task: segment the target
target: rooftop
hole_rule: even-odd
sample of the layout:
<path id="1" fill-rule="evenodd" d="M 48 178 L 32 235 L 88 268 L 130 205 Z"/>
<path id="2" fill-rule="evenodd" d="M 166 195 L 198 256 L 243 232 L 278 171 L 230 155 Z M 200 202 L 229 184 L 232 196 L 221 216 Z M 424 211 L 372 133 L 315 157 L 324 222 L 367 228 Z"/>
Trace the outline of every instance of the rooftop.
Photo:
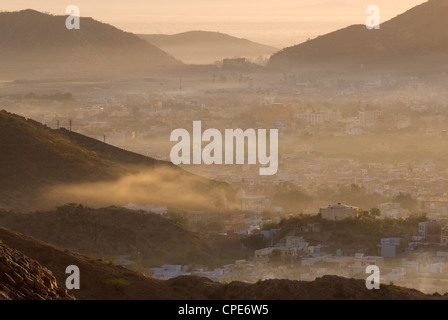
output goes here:
<path id="1" fill-rule="evenodd" d="M 337 204 L 329 205 L 326 207 L 323 208 L 328 209 L 350 209 L 355 208 L 355 209 L 358 207 L 349 206 L 344 204 L 338 203 Z"/>

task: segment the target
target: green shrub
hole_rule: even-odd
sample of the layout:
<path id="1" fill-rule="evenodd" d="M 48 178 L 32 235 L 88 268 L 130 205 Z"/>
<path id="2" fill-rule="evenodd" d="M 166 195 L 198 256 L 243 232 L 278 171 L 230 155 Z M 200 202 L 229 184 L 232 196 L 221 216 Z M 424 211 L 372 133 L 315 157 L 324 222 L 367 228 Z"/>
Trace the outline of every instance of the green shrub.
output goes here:
<path id="1" fill-rule="evenodd" d="M 113 279 L 109 279 L 106 281 L 107 285 L 111 286 L 112 287 L 116 290 L 119 291 L 123 291 L 129 284 L 125 279 L 119 278 L 115 278 Z"/>

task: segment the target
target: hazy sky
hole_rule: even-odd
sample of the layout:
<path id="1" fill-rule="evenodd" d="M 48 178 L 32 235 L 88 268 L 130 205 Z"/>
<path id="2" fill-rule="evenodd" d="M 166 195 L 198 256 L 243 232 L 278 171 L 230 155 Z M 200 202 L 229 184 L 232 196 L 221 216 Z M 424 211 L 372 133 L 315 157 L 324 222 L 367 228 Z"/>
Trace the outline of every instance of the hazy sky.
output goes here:
<path id="1" fill-rule="evenodd" d="M 14 11 L 30 8 L 55 14 L 65 14 L 65 8 L 69 5 L 76 5 L 80 7 L 81 16 L 89 16 L 101 21 L 109 23 L 127 31 L 138 33 L 174 33 L 192 30 L 199 30 L 218 31 L 280 47 L 296 44 L 310 38 L 356 23 L 365 23 L 366 17 L 365 10 L 368 5 L 378 5 L 381 10 L 381 21 L 385 21 L 421 3 L 426 0 L 306 0 L 125 0 L 17 0 L 0 0 L 0 10 L 7 11 Z"/>

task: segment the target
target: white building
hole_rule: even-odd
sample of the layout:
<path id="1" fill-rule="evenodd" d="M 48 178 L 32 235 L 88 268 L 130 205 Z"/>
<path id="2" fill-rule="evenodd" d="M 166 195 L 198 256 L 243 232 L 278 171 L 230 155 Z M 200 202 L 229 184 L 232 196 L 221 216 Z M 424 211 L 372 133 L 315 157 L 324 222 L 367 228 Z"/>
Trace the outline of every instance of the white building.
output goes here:
<path id="1" fill-rule="evenodd" d="M 149 270 L 149 275 L 157 279 L 163 280 L 167 280 L 173 278 L 183 275 L 189 275 L 188 270 L 188 266 L 176 265 L 162 265 L 161 267 L 155 268 Z"/>
<path id="2" fill-rule="evenodd" d="M 430 267 L 430 272 L 434 274 L 439 274 L 443 273 L 443 271 L 445 267 L 445 263 L 439 262 L 440 263 L 431 264 Z"/>
<path id="3" fill-rule="evenodd" d="M 254 213 L 261 214 L 262 212 L 271 208 L 271 201 L 268 199 L 263 195 L 250 195 L 246 194 L 244 190 L 242 189 L 241 188 L 237 195 L 237 197 L 240 203 L 240 209 L 243 211 L 249 211 Z"/>
<path id="4" fill-rule="evenodd" d="M 359 208 L 357 207 L 349 206 L 339 203 L 338 204 L 330 205 L 329 206 L 320 208 L 321 219 L 322 218 L 323 219 L 335 221 L 338 220 L 342 220 L 350 218 L 357 218 L 359 214 Z"/>
<path id="5" fill-rule="evenodd" d="M 132 210 L 134 210 L 148 212 L 158 214 L 162 216 L 164 216 L 168 214 L 168 208 L 165 206 L 160 206 L 148 205 L 140 206 L 136 204 L 132 203 L 129 203 L 123 207 Z"/>
<path id="6" fill-rule="evenodd" d="M 366 269 L 369 265 L 375 265 L 379 267 L 384 265 L 384 257 L 376 256 L 366 256 L 365 257 L 363 253 L 356 253 L 353 260 L 352 271 L 355 273 L 365 273 Z"/>

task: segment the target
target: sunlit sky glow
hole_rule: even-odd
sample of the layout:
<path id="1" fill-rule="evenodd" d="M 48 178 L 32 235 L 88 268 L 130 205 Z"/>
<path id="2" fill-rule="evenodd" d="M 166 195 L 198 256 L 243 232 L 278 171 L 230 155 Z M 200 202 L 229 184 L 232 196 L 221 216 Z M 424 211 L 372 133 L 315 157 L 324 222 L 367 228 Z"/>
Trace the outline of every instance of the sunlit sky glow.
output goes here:
<path id="1" fill-rule="evenodd" d="M 289 46 L 352 24 L 361 24 L 365 22 L 367 16 L 365 10 L 368 5 L 378 5 L 381 10 L 381 21 L 385 21 L 425 1 L 421 0 L 343 0 L 339 1 L 319 0 L 167 0 L 156 1 L 152 0 L 95 0 L 0 0 L 0 10 L 7 11 L 15 11 L 29 8 L 60 15 L 65 14 L 65 8 L 69 5 L 76 5 L 80 7 L 81 16 L 88 16 L 103 22 L 109 23 L 124 30 L 136 33 L 162 33 L 169 34 L 193 30 L 217 31 L 280 47 Z"/>

